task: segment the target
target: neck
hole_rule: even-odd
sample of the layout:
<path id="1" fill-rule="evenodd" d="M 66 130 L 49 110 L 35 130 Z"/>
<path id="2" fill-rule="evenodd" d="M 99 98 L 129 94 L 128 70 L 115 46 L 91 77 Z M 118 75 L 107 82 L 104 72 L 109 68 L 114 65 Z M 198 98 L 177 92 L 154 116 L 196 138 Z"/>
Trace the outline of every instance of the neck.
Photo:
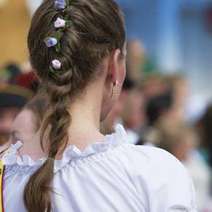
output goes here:
<path id="1" fill-rule="evenodd" d="M 97 100 L 97 96 L 95 95 L 85 95 L 83 98 L 76 101 L 71 105 L 69 111 L 71 115 L 71 124 L 68 131 L 69 137 L 69 143 L 67 144 L 73 144 L 77 146 L 78 148 L 83 149 L 90 144 L 103 139 L 104 136 L 100 133 L 100 121 L 101 99 Z"/>

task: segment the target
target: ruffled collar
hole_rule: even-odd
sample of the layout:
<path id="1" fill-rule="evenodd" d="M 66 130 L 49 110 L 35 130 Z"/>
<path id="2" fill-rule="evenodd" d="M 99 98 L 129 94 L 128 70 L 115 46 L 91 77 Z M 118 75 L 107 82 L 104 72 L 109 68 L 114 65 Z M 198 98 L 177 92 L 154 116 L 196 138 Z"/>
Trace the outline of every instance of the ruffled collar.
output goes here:
<path id="1" fill-rule="evenodd" d="M 105 152 L 110 149 L 112 149 L 124 142 L 126 141 L 126 133 L 124 129 L 121 125 L 117 125 L 115 128 L 115 132 L 113 134 L 107 135 L 105 137 L 103 141 L 95 143 L 90 145 L 82 151 L 74 145 L 69 145 L 64 152 L 61 160 L 55 160 L 55 171 L 56 171 L 64 166 L 71 161 L 75 161 L 81 159 L 100 153 Z M 22 155 L 16 154 L 23 144 L 19 141 L 17 143 L 12 145 L 1 159 L 6 166 L 14 165 L 23 166 L 31 166 L 29 167 L 39 166 L 43 164 L 46 159 L 47 158 L 42 158 L 37 160 L 33 160 L 29 155 Z"/>

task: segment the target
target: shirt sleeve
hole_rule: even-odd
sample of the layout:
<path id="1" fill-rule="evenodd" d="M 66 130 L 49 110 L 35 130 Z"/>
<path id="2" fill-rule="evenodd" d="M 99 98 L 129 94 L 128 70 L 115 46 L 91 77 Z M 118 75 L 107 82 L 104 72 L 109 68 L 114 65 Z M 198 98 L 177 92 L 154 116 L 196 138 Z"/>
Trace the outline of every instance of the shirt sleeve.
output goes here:
<path id="1" fill-rule="evenodd" d="M 197 212 L 196 205 L 195 192 L 192 180 L 184 166 L 173 156 L 167 152 L 163 150 L 157 148 L 151 147 L 134 147 L 137 148 L 136 153 L 133 154 L 135 167 L 134 172 L 134 177 L 136 188 L 139 192 L 146 193 L 148 204 L 148 211 L 155 212 L 160 212 L 164 211 L 169 212 Z M 131 164 L 133 163 L 131 160 Z"/>

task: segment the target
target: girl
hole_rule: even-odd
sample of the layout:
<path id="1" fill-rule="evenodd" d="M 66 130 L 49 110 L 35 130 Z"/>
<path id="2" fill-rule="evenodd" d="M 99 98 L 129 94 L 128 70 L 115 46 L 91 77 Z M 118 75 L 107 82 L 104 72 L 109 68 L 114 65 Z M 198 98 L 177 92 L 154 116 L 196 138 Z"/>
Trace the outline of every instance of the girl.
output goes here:
<path id="1" fill-rule="evenodd" d="M 38 142 L 34 139 L 32 139 L 33 137 L 40 128 L 42 123 L 43 118 L 46 112 L 48 105 L 48 104 L 45 97 L 41 95 L 36 95 L 30 102 L 26 104 L 22 110 L 17 116 L 12 124 L 10 136 L 9 143 L 13 145 L 18 145 L 21 141 L 22 145 L 22 148 L 20 148 L 19 154 L 26 154 L 24 153 L 30 154 L 31 159 L 35 159 L 41 157 L 42 157 L 42 150 Z M 7 153 L 7 152 L 3 155 L 4 158 Z"/>
<path id="2" fill-rule="evenodd" d="M 114 134 L 105 136 L 100 133 L 99 127 L 100 123 L 108 114 L 118 97 L 125 77 L 125 33 L 122 15 L 116 3 L 112 0 L 44 0 L 43 4 L 39 7 L 33 19 L 29 34 L 28 41 L 31 62 L 41 80 L 43 88 L 49 97 L 50 107 L 45 115 L 41 130 L 33 137 L 37 143 L 41 142 L 43 159 L 32 160 L 30 154 L 17 156 L 16 151 L 11 151 L 4 159 L 5 165 L 3 199 L 6 212 L 51 212 L 136 212 L 195 211 L 192 183 L 181 163 L 165 151 L 150 147 L 138 147 L 127 144 L 125 131 L 120 125 Z"/>

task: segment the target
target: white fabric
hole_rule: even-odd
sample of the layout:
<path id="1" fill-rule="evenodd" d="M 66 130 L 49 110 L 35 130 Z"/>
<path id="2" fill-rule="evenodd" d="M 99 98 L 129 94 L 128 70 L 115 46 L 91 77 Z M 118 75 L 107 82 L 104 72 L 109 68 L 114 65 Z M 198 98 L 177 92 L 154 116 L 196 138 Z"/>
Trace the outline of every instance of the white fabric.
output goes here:
<path id="1" fill-rule="evenodd" d="M 139 138 L 138 134 L 133 131 L 134 130 L 128 129 L 125 131 L 127 132 L 127 136 L 126 140 L 127 140 L 129 144 L 137 144 L 139 142 Z"/>
<path id="2" fill-rule="evenodd" d="M 165 151 L 153 147 L 143 146 L 135 146 L 126 142 L 126 133 L 120 125 L 115 133 L 106 137 L 104 142 L 94 144 L 90 146 L 83 152 L 73 146 L 68 147 L 61 161 L 56 161 L 54 181 L 52 186 L 55 192 L 52 195 L 53 212 L 153 212 L 196 212 L 194 198 L 194 192 L 191 180 L 183 166 L 178 160 Z M 45 159 L 34 161 L 28 156 L 17 156 L 14 152 L 15 146 L 13 146 L 13 151 L 9 152 L 3 159 L 6 164 L 4 179 L 4 191 L 3 189 L 5 212 L 26 212 L 23 201 L 23 190 L 31 174 L 42 164 Z"/>

